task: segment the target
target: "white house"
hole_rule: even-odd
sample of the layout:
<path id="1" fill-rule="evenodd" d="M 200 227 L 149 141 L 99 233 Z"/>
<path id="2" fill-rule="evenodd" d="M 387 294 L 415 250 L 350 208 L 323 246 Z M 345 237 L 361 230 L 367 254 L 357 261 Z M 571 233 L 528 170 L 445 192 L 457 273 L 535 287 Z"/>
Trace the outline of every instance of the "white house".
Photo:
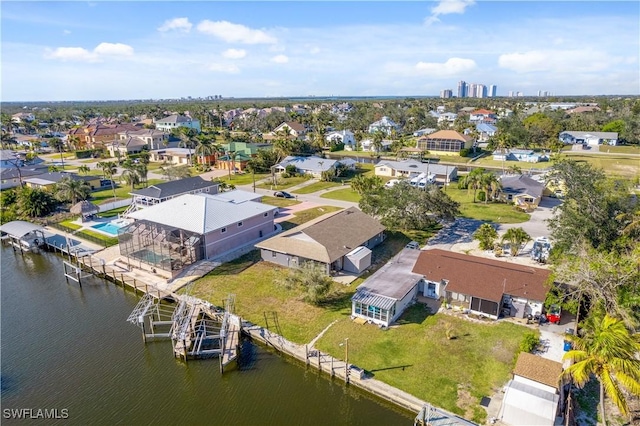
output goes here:
<path id="1" fill-rule="evenodd" d="M 454 123 L 457 118 L 457 114 L 449 112 L 444 112 L 446 113 L 439 114 L 437 118 L 438 125 L 439 124 L 450 124 Z"/>
<path id="2" fill-rule="evenodd" d="M 385 160 L 381 161 L 374 166 L 374 171 L 375 175 L 380 176 L 399 178 L 411 178 L 419 175 L 423 173 L 427 175 L 435 175 L 436 182 L 448 183 L 457 177 L 457 167 L 446 165 L 425 163 L 411 159 L 400 161 Z"/>
<path id="3" fill-rule="evenodd" d="M 352 316 L 364 319 L 383 326 L 388 326 L 400 316 L 406 308 L 413 303 L 418 294 L 418 283 L 422 280 L 422 276 L 411 271 L 420 253 L 419 250 L 405 248 L 397 255 L 363 282 L 352 297 Z"/>
<path id="4" fill-rule="evenodd" d="M 369 125 L 368 130 L 369 133 L 374 133 L 380 131 L 390 136 L 393 130 L 398 131 L 400 130 L 400 126 L 387 116 L 383 116 L 381 119 Z"/>
<path id="5" fill-rule="evenodd" d="M 155 121 L 156 129 L 165 132 L 170 133 L 174 129 L 181 127 L 184 127 L 194 129 L 198 132 L 200 132 L 201 128 L 199 120 L 192 118 L 188 116 L 174 114 L 165 118 Z"/>
<path id="6" fill-rule="evenodd" d="M 291 165 L 295 166 L 298 173 L 305 174 L 310 174 L 316 177 L 320 177 L 323 172 L 334 169 L 339 162 L 336 160 L 323 158 L 315 156 L 304 157 L 298 156 L 288 156 L 282 161 L 274 166 L 276 172 L 280 173 L 285 171 L 287 166 Z"/>
<path id="7" fill-rule="evenodd" d="M 548 161 L 549 157 L 544 153 L 537 153 L 533 150 L 513 149 L 509 149 L 511 150 L 501 151 L 497 150 L 493 152 L 493 159 L 497 161 L 519 161 L 524 162 L 535 163 L 543 161 Z"/>
<path id="8" fill-rule="evenodd" d="M 361 141 L 360 145 L 363 151 L 378 152 L 375 147 L 374 142 L 372 139 L 365 139 Z M 389 151 L 391 146 L 394 142 L 390 140 L 382 140 L 381 143 L 381 147 L 380 151 Z"/>
<path id="9" fill-rule="evenodd" d="M 333 131 L 326 134 L 325 139 L 327 143 L 344 144 L 344 150 L 356 150 L 356 143 L 354 133 L 348 130 L 343 130 L 341 131 Z"/>
<path id="10" fill-rule="evenodd" d="M 594 146 L 602 144 L 617 145 L 618 139 L 618 132 L 594 132 L 572 131 L 564 131 L 559 134 L 559 140 L 566 144 L 585 144 Z"/>
<path id="11" fill-rule="evenodd" d="M 425 136 L 435 132 L 438 129 L 432 128 L 425 128 L 417 130 L 413 134 L 413 136 L 418 137 Z"/>
<path id="12" fill-rule="evenodd" d="M 489 138 L 494 136 L 497 131 L 497 127 L 487 123 L 481 122 L 476 125 L 476 129 L 479 135 L 478 142 L 486 142 Z"/>

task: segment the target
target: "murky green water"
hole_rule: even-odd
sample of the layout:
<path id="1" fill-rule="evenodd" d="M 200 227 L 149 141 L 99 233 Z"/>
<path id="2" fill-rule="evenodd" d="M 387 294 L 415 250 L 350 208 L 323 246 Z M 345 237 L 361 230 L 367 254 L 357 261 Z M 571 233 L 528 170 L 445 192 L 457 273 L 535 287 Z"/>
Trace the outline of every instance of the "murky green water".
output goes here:
<path id="1" fill-rule="evenodd" d="M 279 357 L 248 341 L 244 341 L 239 368 L 220 375 L 218 359 L 184 362 L 174 359 L 169 341 L 143 344 L 140 329 L 125 321 L 137 301 L 137 297 L 108 282 L 93 278 L 86 281 L 81 288 L 74 282 L 65 283 L 60 257 L 50 253 L 20 255 L 3 246 L 1 253 L 1 301 L 2 424 L 171 425 L 404 425 L 413 423 L 411 416 L 343 384 Z M 68 416 L 68 419 L 48 420 L 39 419 L 19 420 L 7 418 L 11 409 L 57 409 L 59 417 Z"/>

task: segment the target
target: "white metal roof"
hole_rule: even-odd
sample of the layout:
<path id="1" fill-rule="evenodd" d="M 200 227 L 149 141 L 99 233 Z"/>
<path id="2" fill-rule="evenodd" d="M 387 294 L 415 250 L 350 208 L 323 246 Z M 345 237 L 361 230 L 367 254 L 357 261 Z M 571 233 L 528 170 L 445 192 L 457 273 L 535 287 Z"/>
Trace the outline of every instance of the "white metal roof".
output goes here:
<path id="1" fill-rule="evenodd" d="M 553 425 L 555 420 L 558 406 L 559 395 L 519 382 L 512 380 L 506 389 L 501 410 L 501 421 L 506 424 L 511 425 L 529 425 L 533 426 L 540 425 Z"/>
<path id="2" fill-rule="evenodd" d="M 135 219 L 147 220 L 201 234 L 205 234 L 214 230 L 232 225 L 258 215 L 273 211 L 277 207 L 252 201 L 246 201 L 238 203 L 215 195 L 205 194 L 186 194 L 156 205 L 131 213 L 129 216 Z"/>
<path id="3" fill-rule="evenodd" d="M 4 232 L 16 238 L 20 238 L 29 233 L 35 230 L 43 230 L 44 228 L 39 225 L 24 221 L 13 221 L 0 225 L 0 231 Z"/>
<path id="4" fill-rule="evenodd" d="M 394 300 L 400 300 L 422 279 L 422 275 L 412 272 L 417 259 L 421 250 L 405 249 L 397 255 L 368 278 L 358 287 L 356 293 L 361 292 Z M 357 300 L 355 294 L 353 300 Z"/>

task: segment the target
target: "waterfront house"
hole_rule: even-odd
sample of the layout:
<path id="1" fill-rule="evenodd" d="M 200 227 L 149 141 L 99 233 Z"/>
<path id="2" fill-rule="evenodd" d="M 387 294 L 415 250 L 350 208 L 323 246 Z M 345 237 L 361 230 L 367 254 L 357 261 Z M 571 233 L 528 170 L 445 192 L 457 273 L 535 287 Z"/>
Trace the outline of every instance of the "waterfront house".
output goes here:
<path id="1" fill-rule="evenodd" d="M 195 176 L 151 185 L 145 188 L 135 190 L 129 193 L 133 197 L 132 204 L 137 209 L 156 205 L 182 195 L 203 193 L 210 194 L 217 194 L 219 183 L 210 181 L 204 179 L 199 176 Z"/>
<path id="2" fill-rule="evenodd" d="M 135 219 L 133 223 L 121 229 L 119 236 L 119 244 L 120 254 L 138 262 L 169 272 L 174 276 L 187 266 L 202 259 L 212 259 L 231 252 L 267 237 L 275 232 L 274 219 L 277 207 L 255 201 L 256 194 L 238 190 L 215 195 L 203 193 L 182 195 L 159 204 L 130 213 L 129 217 Z"/>
<path id="3" fill-rule="evenodd" d="M 195 130 L 199 133 L 201 129 L 200 121 L 189 116 L 174 114 L 159 120 L 155 120 L 156 129 L 170 134 L 172 130 L 184 127 Z"/>
<path id="4" fill-rule="evenodd" d="M 421 275 L 425 283 L 423 287 L 424 297 L 444 298 L 446 303 L 457 306 L 470 312 L 496 319 L 500 316 L 523 318 L 529 315 L 541 314 L 547 291 L 545 284 L 550 274 L 549 270 L 537 268 L 437 249 L 421 251 L 412 272 Z"/>
<path id="5" fill-rule="evenodd" d="M 471 136 L 462 134 L 453 130 L 441 130 L 417 139 L 416 148 L 428 151 L 432 154 L 437 155 L 458 155 L 463 148 L 469 149 L 473 147 L 475 141 Z"/>
<path id="6" fill-rule="evenodd" d="M 479 135 L 478 140 L 480 142 L 486 142 L 487 140 L 495 135 L 497 131 L 497 127 L 487 123 L 481 122 L 476 125 L 476 129 Z"/>
<path id="7" fill-rule="evenodd" d="M 513 378 L 505 388 L 504 395 L 498 418 L 503 424 L 515 426 L 525 424 L 535 426 L 554 426 L 562 416 L 561 403 L 564 399 L 560 378 L 564 368 L 561 363 L 525 352 L 520 352 L 513 373 Z"/>
<path id="8" fill-rule="evenodd" d="M 509 203 L 511 202 L 527 211 L 533 210 L 537 208 L 543 195 L 545 188 L 545 184 L 530 177 L 525 175 L 504 175 L 500 177 L 501 189 L 500 198 L 505 202 Z"/>
<path id="9" fill-rule="evenodd" d="M 261 242 L 255 245 L 261 250 L 262 259 L 266 261 L 289 267 L 298 267 L 309 261 L 315 262 L 323 266 L 327 274 L 344 270 L 356 274 L 361 273 L 371 265 L 371 250 L 384 240 L 384 228 L 379 221 L 355 208 L 351 208 L 323 216 Z"/>
<path id="10" fill-rule="evenodd" d="M 405 248 L 397 255 L 368 278 L 359 286 L 351 299 L 352 303 L 352 316 L 366 320 L 382 326 L 388 326 L 400 316 L 408 306 L 412 305 L 418 294 L 419 284 L 422 279 L 421 275 L 411 271 L 421 251 L 418 250 Z"/>
<path id="11" fill-rule="evenodd" d="M 618 141 L 618 132 L 596 132 L 574 131 L 564 131 L 559 134 L 559 140 L 566 144 L 579 144 L 595 146 L 603 144 L 612 145 L 617 145 Z"/>
<path id="12" fill-rule="evenodd" d="M 363 151 L 374 152 L 379 152 L 376 147 L 372 139 L 367 138 L 361 141 L 360 145 Z M 380 142 L 380 151 L 389 151 L 393 143 L 394 142 L 390 140 L 384 139 Z"/>
<path id="13" fill-rule="evenodd" d="M 160 162 L 175 165 L 186 165 L 190 164 L 190 158 L 197 157 L 194 149 L 186 148 L 165 148 L 156 150 L 149 151 L 151 162 Z"/>
<path id="14" fill-rule="evenodd" d="M 416 131 L 413 134 L 414 137 L 418 137 L 425 136 L 429 134 L 433 133 L 438 130 L 434 128 L 424 128 Z"/>
<path id="15" fill-rule="evenodd" d="M 354 133 L 348 130 L 343 130 L 341 131 L 332 131 L 326 134 L 325 140 L 329 145 L 334 144 L 344 144 L 344 150 L 356 150 L 356 143 Z"/>
<path id="16" fill-rule="evenodd" d="M 479 110 L 474 110 L 469 113 L 469 121 L 475 123 L 483 123 L 492 124 L 496 122 L 497 116 L 494 112 L 489 110 L 483 109 L 477 109 Z"/>
<path id="17" fill-rule="evenodd" d="M 380 176 L 398 178 L 411 178 L 424 173 L 428 175 L 432 174 L 435 175 L 436 182 L 444 183 L 448 183 L 457 178 L 457 167 L 453 166 L 436 164 L 425 163 L 412 159 L 400 161 L 382 160 L 374 166 L 375 175 Z"/>
<path id="18" fill-rule="evenodd" d="M 493 152 L 493 160 L 502 161 L 520 161 L 524 162 L 535 163 L 543 161 L 548 161 L 549 157 L 544 153 L 537 153 L 533 150 L 517 149 L 511 149 L 506 151 L 502 150 L 497 150 Z"/>

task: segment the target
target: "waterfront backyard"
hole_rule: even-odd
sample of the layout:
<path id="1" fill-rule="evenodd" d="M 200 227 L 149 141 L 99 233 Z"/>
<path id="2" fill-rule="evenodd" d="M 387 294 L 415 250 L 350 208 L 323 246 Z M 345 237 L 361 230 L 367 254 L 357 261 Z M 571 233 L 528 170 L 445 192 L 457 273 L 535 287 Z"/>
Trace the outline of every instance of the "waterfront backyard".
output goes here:
<path id="1" fill-rule="evenodd" d="M 278 283 L 288 272 L 287 268 L 262 261 L 257 249 L 236 260 L 220 266 L 194 284 L 191 294 L 220 306 L 228 294 L 236 294 L 236 313 L 246 320 L 280 333 L 288 340 L 303 345 L 309 343 L 330 325 L 328 330 L 315 342 L 315 347 L 337 358 L 344 359 L 345 349 L 341 344 L 349 337 L 349 362 L 363 369 L 375 378 L 443 408 L 479 422 L 485 420 L 486 414 L 479 404 L 482 396 L 490 396 L 508 380 L 513 367 L 519 344 L 528 328 L 510 323 L 476 323 L 457 317 L 440 313 L 434 315 L 421 304 L 417 304 L 407 310 L 396 324 L 385 330 L 369 324 L 357 324 L 351 320 L 351 298 L 364 276 L 347 286 L 337 283 L 333 284 L 327 301 L 318 306 L 304 302 L 302 291 L 294 289 L 287 289 Z M 381 265 L 404 246 L 408 238 L 401 234 L 392 234 L 377 250 L 377 266 Z M 277 331 L 272 320 L 275 311 L 280 327 Z"/>

